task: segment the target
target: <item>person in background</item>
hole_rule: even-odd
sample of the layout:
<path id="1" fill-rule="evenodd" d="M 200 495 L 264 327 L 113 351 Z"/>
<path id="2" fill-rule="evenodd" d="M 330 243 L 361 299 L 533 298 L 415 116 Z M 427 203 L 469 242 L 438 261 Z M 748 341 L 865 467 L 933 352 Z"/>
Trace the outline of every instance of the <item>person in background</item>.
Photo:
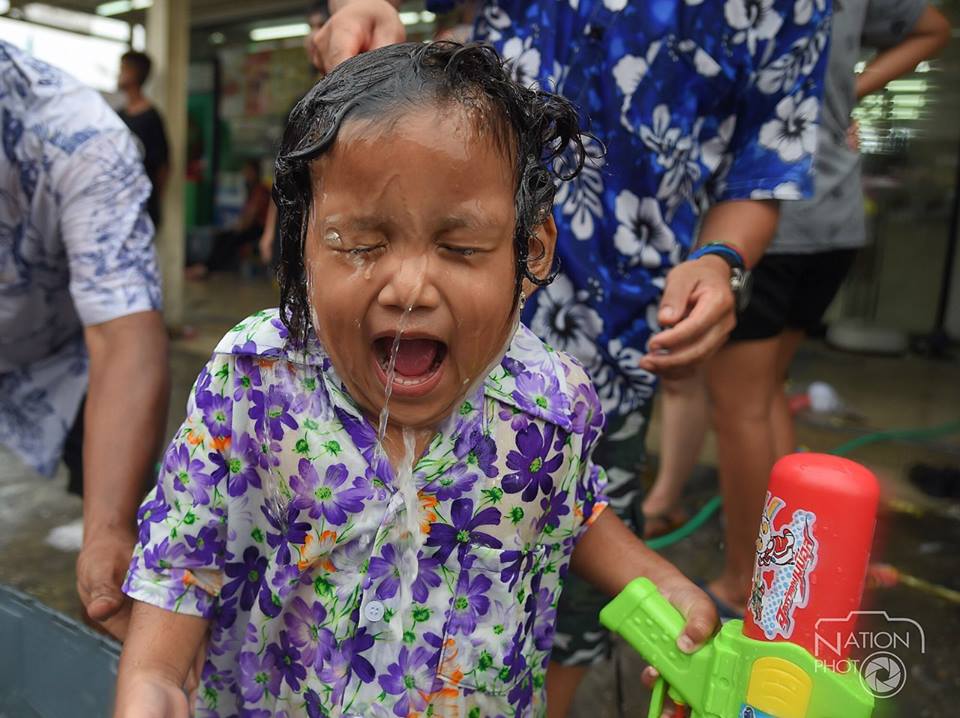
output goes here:
<path id="1" fill-rule="evenodd" d="M 4 120 L 4 139 L 0 159 L 0 461 L 21 463 L 41 476 L 52 477 L 62 458 L 70 473 L 70 490 L 83 495 L 83 542 L 77 565 L 77 587 L 88 617 L 122 638 L 130 609 L 119 589 L 134 547 L 136 511 L 160 448 L 168 399 L 167 335 L 161 312 L 161 288 L 153 242 L 154 228 L 146 209 L 151 190 L 133 135 L 97 93 L 54 68 L 0 40 L 0 113 Z"/>
<path id="2" fill-rule="evenodd" d="M 555 348 L 572 354 L 587 368 L 598 389 L 609 426 L 594 459 L 608 470 L 611 505 L 638 534 L 644 523 L 638 495 L 645 456 L 644 437 L 658 376 L 681 376 L 722 346 L 735 323 L 735 305 L 746 269 L 760 259 L 775 230 L 780 200 L 799 199 L 812 193 L 811 170 L 829 27 L 827 3 L 808 0 L 726 0 L 707 3 L 675 0 L 487 0 L 480 5 L 473 39 L 492 43 L 507 61 L 514 79 L 525 85 L 554 90 L 580 106 L 592 137 L 586 139 L 590 159 L 581 175 L 559 191 L 554 208 L 561 270 L 556 281 L 528 301 L 523 318 L 537 335 Z M 557 631 L 547 683 L 549 716 L 564 716 L 589 665 L 605 658 L 611 645 L 597 618 L 605 598 L 571 576 L 559 601 Z M 405 34 L 394 0 L 336 0 L 330 21 L 313 38 L 326 71 L 356 53 L 401 40 Z M 451 8 L 452 1 L 427 3 L 435 12 Z M 701 248 L 689 255 L 696 236 Z"/>
<path id="3" fill-rule="evenodd" d="M 210 272 L 230 268 L 235 264 L 242 249 L 255 243 L 263 232 L 271 200 L 269 191 L 261 179 L 260 160 L 256 158 L 248 158 L 243 162 L 242 172 L 246 193 L 245 201 L 239 216 L 229 227 L 217 233 L 212 250 L 205 262 L 192 265 L 187 268 L 186 275 L 189 280 L 200 280 L 206 278 Z"/>
<path id="4" fill-rule="evenodd" d="M 832 39 L 815 167 L 815 195 L 812 199 L 783 205 L 775 240 L 755 269 L 752 297 L 726 347 L 711 360 L 707 371 L 717 443 L 719 476 L 727 519 L 725 526 L 725 562 L 721 574 L 708 587 L 722 604 L 738 608 L 746 605 L 755 557 L 755 536 L 770 471 L 777 458 L 795 450 L 796 442 L 784 388 L 787 370 L 806 333 L 817 329 L 860 247 L 867 242 L 863 204 L 860 156 L 848 143 L 851 113 L 860 97 L 882 89 L 890 81 L 913 70 L 919 62 L 936 54 L 950 39 L 950 26 L 944 17 L 924 0 L 835 0 Z M 878 51 L 858 76 L 853 71 L 864 47 Z M 730 506 L 742 520 L 731 520 Z"/>
<path id="5" fill-rule="evenodd" d="M 655 480 L 643 499 L 642 509 L 644 529 L 643 538 L 650 539 L 668 534 L 682 526 L 689 518 L 682 501 L 685 485 L 698 463 L 706 433 L 709 428 L 710 414 L 704 371 L 701 365 L 691 376 L 663 380 L 660 401 L 660 452 Z"/>
<path id="6" fill-rule="evenodd" d="M 162 117 L 143 92 L 143 87 L 151 72 L 152 62 L 145 53 L 131 50 L 122 56 L 117 88 L 124 93 L 126 102 L 118 114 L 138 139 L 142 158 L 152 189 L 148 202 L 148 212 L 156 228 L 160 223 L 162 198 L 169 171 L 169 151 Z"/>
<path id="7" fill-rule="evenodd" d="M 258 241 L 258 251 L 262 262 L 269 267 L 275 266 L 279 255 L 279 234 L 277 230 L 277 209 L 275 203 L 271 200 L 268 207 L 264 230 Z M 329 18 L 330 14 L 327 0 L 316 0 L 308 5 L 306 16 L 311 31 L 304 39 L 304 48 L 312 67 L 316 70 L 316 64 L 314 60 L 314 46 L 312 42 L 312 34 L 323 26 Z M 285 122 L 292 109 L 292 105 L 285 116 Z"/>

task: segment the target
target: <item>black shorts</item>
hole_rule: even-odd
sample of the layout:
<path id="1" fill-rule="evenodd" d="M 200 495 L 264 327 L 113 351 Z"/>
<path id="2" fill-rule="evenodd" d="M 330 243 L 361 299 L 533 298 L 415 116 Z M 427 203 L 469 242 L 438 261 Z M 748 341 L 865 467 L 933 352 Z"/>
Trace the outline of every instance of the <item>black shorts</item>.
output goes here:
<path id="1" fill-rule="evenodd" d="M 737 325 L 729 337 L 731 341 L 768 339 L 778 335 L 786 329 L 798 329 L 810 333 L 817 330 L 825 312 L 837 293 L 857 254 L 856 248 L 808 254 L 781 254 L 765 255 L 753 270 L 752 290 L 749 303 L 738 318 Z"/>

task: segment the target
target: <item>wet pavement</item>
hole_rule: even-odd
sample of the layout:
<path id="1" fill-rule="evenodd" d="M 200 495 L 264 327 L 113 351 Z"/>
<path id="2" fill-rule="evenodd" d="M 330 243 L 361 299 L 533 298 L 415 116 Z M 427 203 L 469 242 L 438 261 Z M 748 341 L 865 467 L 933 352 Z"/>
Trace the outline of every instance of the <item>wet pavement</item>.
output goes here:
<path id="1" fill-rule="evenodd" d="M 905 478 L 910 467 L 921 462 L 937 466 L 960 466 L 960 435 L 919 442 L 885 442 L 863 447 L 850 456 L 875 470 L 883 487 L 883 506 L 872 560 L 886 562 L 913 578 L 892 587 L 868 589 L 864 608 L 886 612 L 893 619 L 910 619 L 918 623 L 925 641 L 921 646 L 919 629 L 912 628 L 908 648 L 899 643 L 896 651 L 908 673 L 903 688 L 895 697 L 877 701 L 876 717 L 928 718 L 960 715 L 960 604 L 937 595 L 938 587 L 960 592 L 960 503 L 931 499 L 914 488 Z M 854 411 L 863 417 L 860 421 L 832 421 L 806 417 L 798 424 L 799 443 L 816 451 L 829 451 L 846 441 L 878 429 L 926 427 L 960 419 L 960 364 L 909 357 L 893 359 L 842 354 L 813 341 L 802 347 L 793 376 L 799 386 L 815 379 L 830 382 Z M 50 532 L 80 518 L 80 500 L 65 493 L 65 472 L 51 482 L 37 478 L 5 454 L 0 455 L 0 582 L 21 589 L 57 610 L 76 618 L 79 606 L 74 587 L 75 551 L 56 549 L 47 542 Z M 173 389 L 168 420 L 168 437 L 180 422 L 191 385 L 219 337 L 239 319 L 260 308 L 275 305 L 275 289 L 265 281 L 243 281 L 230 277 L 215 277 L 207 283 L 188 285 L 187 304 L 191 332 L 172 344 Z M 647 694 L 637 681 L 643 663 L 629 647 L 620 644 L 611 659 L 593 669 L 578 692 L 572 718 L 615 718 L 646 715 Z M 710 577 L 719 564 L 721 553 L 721 519 L 716 515 L 693 536 L 663 551 L 689 575 Z M 700 468 L 686 491 L 687 509 L 694 511 L 716 493 L 713 445 L 708 440 Z M 890 624 L 875 615 L 869 622 L 874 642 L 862 640 L 861 658 L 879 648 Z M 658 425 L 655 417 L 649 442 L 654 454 L 658 441 Z"/>

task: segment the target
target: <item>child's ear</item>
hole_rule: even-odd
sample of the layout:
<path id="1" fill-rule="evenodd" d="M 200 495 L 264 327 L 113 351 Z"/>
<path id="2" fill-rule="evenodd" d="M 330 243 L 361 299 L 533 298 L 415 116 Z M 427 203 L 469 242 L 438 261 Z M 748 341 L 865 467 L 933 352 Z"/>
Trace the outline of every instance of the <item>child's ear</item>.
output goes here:
<path id="1" fill-rule="evenodd" d="M 538 226 L 530 242 L 527 263 L 530 273 L 539 278 L 548 276 L 553 265 L 558 232 L 552 212 L 548 212 L 546 220 Z M 523 280 L 523 290 L 526 296 L 530 297 L 539 287 L 528 279 Z"/>

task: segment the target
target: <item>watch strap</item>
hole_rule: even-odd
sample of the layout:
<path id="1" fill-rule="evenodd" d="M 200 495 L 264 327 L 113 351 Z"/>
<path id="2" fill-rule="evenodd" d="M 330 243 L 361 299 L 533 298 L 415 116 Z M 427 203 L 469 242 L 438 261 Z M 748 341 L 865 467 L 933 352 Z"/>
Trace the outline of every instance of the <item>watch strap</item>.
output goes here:
<path id="1" fill-rule="evenodd" d="M 696 249 L 688 256 L 688 260 L 694 260 L 709 255 L 715 255 L 725 260 L 732 269 L 737 269 L 744 270 L 746 266 L 742 256 L 737 249 L 727 244 L 720 242 L 711 242 Z"/>

